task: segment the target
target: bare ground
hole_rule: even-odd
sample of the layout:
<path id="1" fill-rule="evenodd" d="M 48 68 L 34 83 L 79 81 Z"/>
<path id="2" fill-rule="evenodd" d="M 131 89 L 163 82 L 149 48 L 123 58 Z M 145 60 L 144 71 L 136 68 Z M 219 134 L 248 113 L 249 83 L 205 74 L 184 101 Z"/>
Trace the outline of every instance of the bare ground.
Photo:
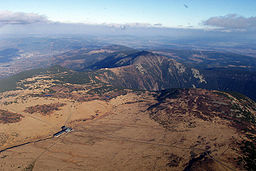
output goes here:
<path id="1" fill-rule="evenodd" d="M 184 170 L 188 165 L 190 160 L 199 156 L 206 151 L 211 151 L 211 155 L 207 155 L 204 159 L 199 161 L 194 165 L 206 170 L 221 170 L 240 169 L 233 158 L 239 156 L 235 143 L 240 140 L 240 135 L 235 128 L 230 127 L 229 123 L 220 119 L 213 122 L 192 116 L 183 120 L 177 120 L 167 129 L 160 124 L 150 118 L 150 113 L 146 110 L 153 102 L 156 103 L 152 96 L 146 94 L 138 95 L 129 92 L 128 94 L 119 96 L 109 101 L 94 100 L 94 101 L 75 103 L 67 99 L 59 99 L 58 102 L 67 104 L 59 111 L 55 111 L 52 115 L 43 117 L 39 114 L 34 116 L 45 122 L 28 117 L 23 111 L 25 118 L 20 122 L 14 124 L 4 125 L 0 125 L 1 128 L 0 135 L 6 141 L 0 146 L 2 148 L 26 141 L 30 141 L 49 136 L 60 129 L 69 117 L 69 112 L 73 113 L 68 121 L 67 125 L 73 128 L 72 132 L 59 137 L 33 143 L 9 150 L 0 153 L 0 170 L 16 170 L 33 169 L 34 171 L 47 170 L 158 170 Z M 40 104 L 49 104 L 57 101 L 56 99 L 46 98 L 31 98 L 26 103 L 20 104 L 14 104 L 3 107 L 21 112 L 28 106 Z"/>

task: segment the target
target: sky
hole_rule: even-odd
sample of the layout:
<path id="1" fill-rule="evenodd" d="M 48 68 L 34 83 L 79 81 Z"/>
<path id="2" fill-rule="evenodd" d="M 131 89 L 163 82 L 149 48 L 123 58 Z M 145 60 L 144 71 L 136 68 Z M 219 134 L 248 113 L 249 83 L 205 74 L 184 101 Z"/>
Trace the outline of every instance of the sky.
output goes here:
<path id="1" fill-rule="evenodd" d="M 45 0 L 41 1 L 33 0 L 2 0 L 0 7 L 0 11 L 22 12 L 29 13 L 34 13 L 47 16 L 49 20 L 61 22 L 82 23 L 91 23 L 95 24 L 110 23 L 124 24 L 129 23 L 138 23 L 161 24 L 167 27 L 176 27 L 187 26 L 200 27 L 201 22 L 206 20 L 211 17 L 220 16 L 224 16 L 228 14 L 236 14 L 248 17 L 256 16 L 256 0 Z"/>
<path id="2" fill-rule="evenodd" d="M 256 0 L 39 0 L 0 0 L 0 32 L 4 30 L 11 30 L 15 27 L 22 29 L 19 25 L 24 25 L 33 24 L 37 23 L 42 27 L 42 23 L 47 24 L 56 22 L 64 24 L 103 24 L 108 25 L 112 24 L 127 25 L 132 27 L 137 26 L 147 27 L 150 26 L 156 27 L 179 28 L 209 29 L 216 28 L 223 32 L 256 30 Z M 123 29 L 127 27 L 120 27 Z"/>

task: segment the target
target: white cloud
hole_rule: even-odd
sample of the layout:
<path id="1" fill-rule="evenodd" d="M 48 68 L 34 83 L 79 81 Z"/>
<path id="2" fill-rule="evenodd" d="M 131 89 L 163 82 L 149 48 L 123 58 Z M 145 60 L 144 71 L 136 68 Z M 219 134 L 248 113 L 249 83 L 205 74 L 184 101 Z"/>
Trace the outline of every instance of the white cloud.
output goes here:
<path id="1" fill-rule="evenodd" d="M 37 14 L 36 13 L 32 13 L 16 12 L 4 11 L 0 11 L 0 25 L 22 25 L 38 23 L 45 23 L 49 22 L 49 21 L 46 16 Z"/>
<path id="2" fill-rule="evenodd" d="M 223 29 L 237 31 L 243 31 L 256 30 L 256 17 L 248 17 L 248 18 L 235 14 L 227 14 L 229 15 L 212 17 L 207 20 L 203 22 L 203 25 L 217 27 Z"/>

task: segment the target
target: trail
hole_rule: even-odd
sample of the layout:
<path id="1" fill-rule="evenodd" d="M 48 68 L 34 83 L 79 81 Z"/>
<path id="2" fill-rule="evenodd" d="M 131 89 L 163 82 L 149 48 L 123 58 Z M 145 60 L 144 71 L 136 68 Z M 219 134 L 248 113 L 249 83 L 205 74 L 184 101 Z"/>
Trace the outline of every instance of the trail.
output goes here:
<path id="1" fill-rule="evenodd" d="M 31 141 L 20 144 L 5 148 L 6 149 L 0 150 L 0 153 L 4 152 L 11 149 L 23 146 L 28 144 L 35 143 L 46 140 L 54 138 L 52 137 L 48 137 L 46 138 L 40 139 L 33 141 Z"/>
<path id="2" fill-rule="evenodd" d="M 54 138 L 54 136 L 52 136 L 45 138 L 36 140 L 34 141 L 30 141 L 20 144 L 5 148 L 5 149 L 0 150 L 0 153 L 5 152 L 5 151 L 19 147 L 33 143 L 35 143 L 46 140 Z M 53 128 L 57 127 L 55 126 L 49 122 L 44 121 L 36 117 L 31 116 L 26 114 L 22 114 L 29 117 L 40 121 L 44 123 L 45 124 L 49 125 L 51 127 L 55 127 Z M 71 114 L 71 109 L 70 107 L 70 111 L 68 116 L 65 122 L 65 124 L 70 120 L 72 113 Z M 15 113 L 17 113 L 16 111 L 9 107 L 7 110 L 15 111 Z M 42 155 L 41 153 L 40 156 Z M 74 105 L 74 102 L 73 103 Z"/>
<path id="3" fill-rule="evenodd" d="M 43 151 L 34 159 L 32 163 L 33 163 L 33 166 L 32 171 L 34 167 L 35 167 L 36 163 L 40 158 L 41 157 L 51 148 L 57 144 L 59 139 L 62 139 L 67 135 L 69 134 L 66 132 L 65 135 L 64 135 L 57 137 L 57 138 L 53 144 L 52 144 Z M 67 117 L 66 122 L 65 120 L 64 126 L 66 125 L 71 118 L 72 114 L 71 108 L 74 104 L 75 101 L 72 102 L 74 103 L 70 106 L 69 111 L 69 115 Z M 53 135 L 51 138 L 55 138 Z"/>

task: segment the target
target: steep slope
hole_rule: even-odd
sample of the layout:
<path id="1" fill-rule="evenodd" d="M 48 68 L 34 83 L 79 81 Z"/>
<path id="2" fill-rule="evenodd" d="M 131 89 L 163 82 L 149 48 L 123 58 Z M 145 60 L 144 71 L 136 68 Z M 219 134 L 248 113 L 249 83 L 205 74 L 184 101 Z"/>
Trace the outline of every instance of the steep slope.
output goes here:
<path id="1" fill-rule="evenodd" d="M 254 100 L 256 100 L 256 88 L 255 90 L 256 84 L 256 71 L 249 71 L 238 69 L 227 69 L 225 68 L 221 69 L 214 68 L 206 70 L 200 69 L 201 73 L 205 76 L 205 78 L 209 84 L 203 86 L 202 88 L 211 89 L 213 89 L 225 91 L 230 91 L 239 92 L 253 99 Z"/>
<path id="2" fill-rule="evenodd" d="M 107 82 L 115 86 L 135 89 L 154 90 L 159 90 L 168 88 L 181 87 L 197 87 L 203 84 L 207 83 L 204 78 L 197 69 L 187 67 L 180 63 L 174 60 L 167 58 L 163 56 L 144 51 L 142 51 L 130 55 L 112 58 L 107 58 L 99 63 L 96 63 L 94 67 L 103 68 L 95 73 L 97 79 L 103 82 Z"/>
<path id="3" fill-rule="evenodd" d="M 161 54 L 178 61 L 189 66 L 197 68 L 204 76 L 208 84 L 200 88 L 223 90 L 221 91 L 234 91 L 239 92 L 248 96 L 255 100 L 256 100 L 256 89 L 253 87 L 256 87 L 256 58 L 254 57 L 242 55 L 226 52 L 206 51 L 198 50 L 183 50 L 163 49 L 161 50 L 157 50 L 153 53 Z"/>

